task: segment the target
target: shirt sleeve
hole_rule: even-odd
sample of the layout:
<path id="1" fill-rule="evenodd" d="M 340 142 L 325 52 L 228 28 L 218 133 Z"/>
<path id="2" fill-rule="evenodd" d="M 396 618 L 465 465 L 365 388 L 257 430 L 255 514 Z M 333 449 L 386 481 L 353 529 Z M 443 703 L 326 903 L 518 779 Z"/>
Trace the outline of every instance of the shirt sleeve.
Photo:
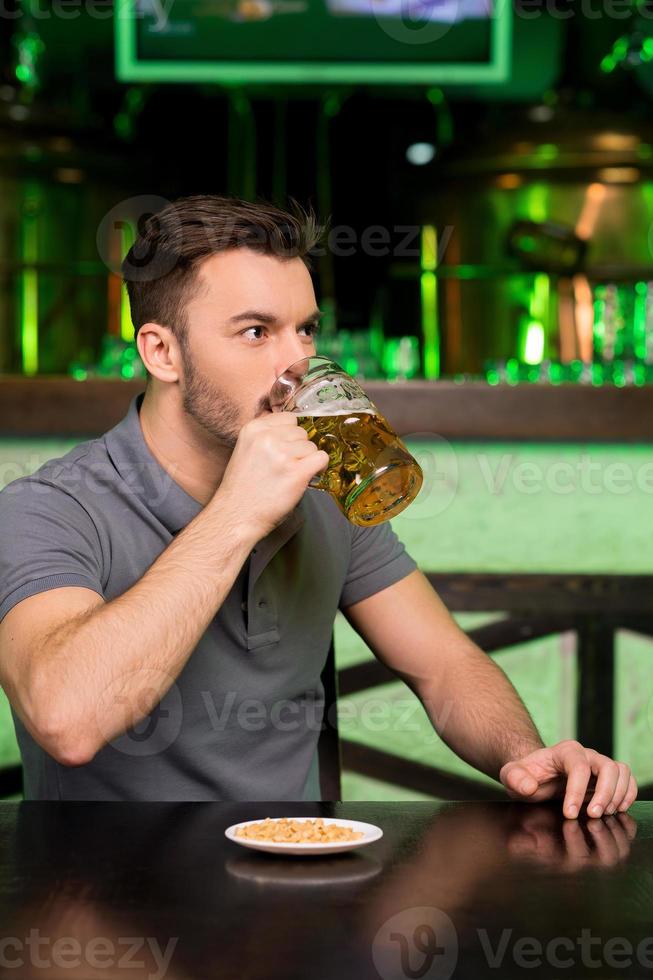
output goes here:
<path id="1" fill-rule="evenodd" d="M 64 586 L 82 586 L 103 594 L 102 551 L 96 527 L 85 508 L 66 491 L 53 485 L 25 477 L 10 483 L 0 493 L 0 620 L 21 600 L 37 593 Z"/>
<path id="2" fill-rule="evenodd" d="M 388 521 L 380 525 L 367 528 L 352 525 L 351 555 L 346 580 L 342 590 L 339 606 L 345 608 L 386 588 L 403 578 L 419 566 L 407 552 Z"/>

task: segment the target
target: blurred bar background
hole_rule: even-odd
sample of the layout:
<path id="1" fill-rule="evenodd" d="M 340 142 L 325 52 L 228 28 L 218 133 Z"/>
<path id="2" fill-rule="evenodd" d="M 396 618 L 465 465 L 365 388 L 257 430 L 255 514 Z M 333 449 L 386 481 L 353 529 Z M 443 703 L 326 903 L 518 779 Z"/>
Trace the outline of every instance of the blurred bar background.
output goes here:
<path id="1" fill-rule="evenodd" d="M 316 261 L 316 290 L 325 318 L 318 348 L 362 380 L 424 466 L 426 493 L 393 524 L 411 552 L 449 600 L 462 624 L 499 657 L 549 741 L 583 732 L 631 763 L 639 780 L 653 784 L 651 684 L 653 475 L 653 3 L 643 0 L 572 3 L 529 0 L 122 0 L 6 0 L 0 42 L 0 487 L 116 423 L 145 381 L 118 267 L 145 216 L 179 195 L 213 192 L 311 204 L 331 225 L 326 247 Z M 342 703 L 351 709 L 341 724 L 344 799 L 483 795 L 486 785 L 432 733 L 421 708 L 405 732 L 398 723 L 375 729 L 365 707 L 380 703 L 393 712 L 413 698 L 404 686 L 379 673 L 361 640 L 339 618 L 334 637 Z M 0 732 L 0 793 L 19 790 L 18 757 L 6 705 Z"/>

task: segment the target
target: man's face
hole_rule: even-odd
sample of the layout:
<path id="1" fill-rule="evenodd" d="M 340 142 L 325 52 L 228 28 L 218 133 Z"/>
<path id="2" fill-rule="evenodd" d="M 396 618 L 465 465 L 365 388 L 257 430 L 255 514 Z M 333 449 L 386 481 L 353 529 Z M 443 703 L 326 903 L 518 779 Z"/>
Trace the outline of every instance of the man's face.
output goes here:
<path id="1" fill-rule="evenodd" d="M 270 408 L 268 397 L 273 382 L 296 360 L 316 354 L 314 341 L 319 313 L 309 272 L 300 258 L 283 260 L 241 248 L 211 256 L 199 269 L 199 287 L 197 295 L 187 306 L 187 333 L 181 344 L 183 371 L 181 386 L 184 409 L 197 424 L 222 444 L 233 448 L 241 428 L 245 423 Z"/>

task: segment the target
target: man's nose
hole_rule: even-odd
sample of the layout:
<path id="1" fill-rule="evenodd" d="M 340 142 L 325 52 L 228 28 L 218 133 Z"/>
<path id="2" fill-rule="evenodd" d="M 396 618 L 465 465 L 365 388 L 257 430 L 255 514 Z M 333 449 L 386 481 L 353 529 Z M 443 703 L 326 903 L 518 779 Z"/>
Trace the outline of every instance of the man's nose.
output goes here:
<path id="1" fill-rule="evenodd" d="M 288 373 L 288 377 L 298 381 L 302 379 L 306 369 L 306 364 L 298 363 L 315 354 L 314 344 L 308 347 L 296 333 L 294 338 L 286 340 L 279 347 L 275 363 L 276 378 L 287 372 L 290 367 L 292 371 Z"/>

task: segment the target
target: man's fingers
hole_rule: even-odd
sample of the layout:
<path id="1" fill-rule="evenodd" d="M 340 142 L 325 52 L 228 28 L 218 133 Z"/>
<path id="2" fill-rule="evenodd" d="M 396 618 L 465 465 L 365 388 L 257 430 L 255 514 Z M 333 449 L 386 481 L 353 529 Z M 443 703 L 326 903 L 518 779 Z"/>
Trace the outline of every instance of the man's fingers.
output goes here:
<path id="1" fill-rule="evenodd" d="M 500 776 L 501 780 L 506 787 L 518 794 L 524 796 L 530 796 L 538 789 L 538 783 L 534 776 L 523 766 L 516 763 L 509 764 L 501 771 Z"/>
<path id="2" fill-rule="evenodd" d="M 622 813 L 628 810 L 637 797 L 638 788 L 635 780 L 631 773 L 628 789 L 622 803 L 618 806 L 618 811 Z"/>
<path id="3" fill-rule="evenodd" d="M 612 815 L 623 801 L 629 788 L 631 775 L 630 768 L 627 764 L 621 762 L 617 762 L 619 773 L 616 786 L 611 800 L 605 808 L 606 815 Z"/>
<path id="4" fill-rule="evenodd" d="M 580 866 L 588 860 L 591 855 L 591 851 L 580 824 L 576 821 L 565 820 L 562 824 L 562 831 L 566 850 L 570 866 L 573 868 Z"/>
<path id="5" fill-rule="evenodd" d="M 598 858 L 600 864 L 607 867 L 611 867 L 615 865 L 619 862 L 619 854 L 616 842 L 606 823 L 601 820 L 593 819 L 588 821 L 586 826 L 593 840 L 596 850 Z"/>
<path id="6" fill-rule="evenodd" d="M 636 838 L 637 832 L 637 822 L 625 812 L 618 812 L 615 816 L 615 818 L 623 829 L 629 842 L 631 842 Z"/>
<path id="7" fill-rule="evenodd" d="M 605 824 L 612 835 L 621 861 L 625 860 L 628 856 L 630 852 L 630 844 L 625 829 L 616 816 L 605 818 Z"/>
<path id="8" fill-rule="evenodd" d="M 590 817 L 595 818 L 601 817 L 612 800 L 616 789 L 620 773 L 618 764 L 608 757 L 594 752 L 589 753 L 592 771 L 597 778 L 594 793 L 587 807 L 587 812 Z"/>
<path id="9" fill-rule="evenodd" d="M 570 748 L 563 756 L 564 769 L 567 774 L 567 783 L 563 805 L 563 813 L 566 818 L 575 819 L 580 811 L 592 772 L 584 750 L 580 745 Z"/>

